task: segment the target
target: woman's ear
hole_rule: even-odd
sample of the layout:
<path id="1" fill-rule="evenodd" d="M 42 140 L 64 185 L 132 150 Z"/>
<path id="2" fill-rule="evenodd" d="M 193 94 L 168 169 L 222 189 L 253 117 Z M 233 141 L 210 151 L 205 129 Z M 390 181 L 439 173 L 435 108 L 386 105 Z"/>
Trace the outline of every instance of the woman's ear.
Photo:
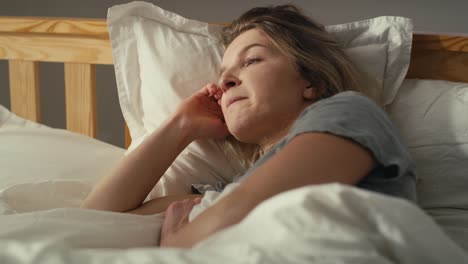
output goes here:
<path id="1" fill-rule="evenodd" d="M 303 95 L 304 99 L 309 100 L 316 100 L 318 97 L 318 90 L 317 88 L 312 86 L 313 85 L 308 85 L 303 91 Z"/>

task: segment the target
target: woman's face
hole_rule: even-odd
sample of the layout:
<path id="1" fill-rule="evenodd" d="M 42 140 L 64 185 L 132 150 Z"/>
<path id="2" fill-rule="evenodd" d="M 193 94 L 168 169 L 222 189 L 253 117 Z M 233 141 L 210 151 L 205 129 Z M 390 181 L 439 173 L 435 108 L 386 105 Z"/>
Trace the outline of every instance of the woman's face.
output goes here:
<path id="1" fill-rule="evenodd" d="M 232 135 L 242 142 L 254 143 L 264 145 L 270 141 L 278 139 L 278 133 L 282 132 L 290 126 L 306 105 L 303 95 L 304 89 L 308 86 L 308 82 L 299 75 L 287 57 L 283 54 L 263 31 L 258 29 L 251 29 L 238 36 L 228 47 L 225 51 L 221 65 L 221 73 L 219 85 L 223 91 L 221 105 L 227 126 Z"/>

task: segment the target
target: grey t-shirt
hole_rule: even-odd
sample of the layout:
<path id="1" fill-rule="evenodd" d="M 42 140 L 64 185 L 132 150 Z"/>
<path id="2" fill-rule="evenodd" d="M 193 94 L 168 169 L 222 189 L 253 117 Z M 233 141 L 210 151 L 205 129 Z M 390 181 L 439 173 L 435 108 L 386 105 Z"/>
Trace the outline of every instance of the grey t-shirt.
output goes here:
<path id="1" fill-rule="evenodd" d="M 416 183 L 415 166 L 405 146 L 401 143 L 396 129 L 385 112 L 378 105 L 362 94 L 352 91 L 346 91 L 316 102 L 305 109 L 297 119 L 286 136 L 276 144 L 247 170 L 245 174 L 234 181 L 240 182 L 247 178 L 260 166 L 285 146 L 296 136 L 304 133 L 315 132 L 329 133 L 352 140 L 371 152 L 379 165 L 355 185 L 361 188 L 411 200 L 416 202 Z M 222 185 L 218 184 L 215 189 L 222 189 Z"/>

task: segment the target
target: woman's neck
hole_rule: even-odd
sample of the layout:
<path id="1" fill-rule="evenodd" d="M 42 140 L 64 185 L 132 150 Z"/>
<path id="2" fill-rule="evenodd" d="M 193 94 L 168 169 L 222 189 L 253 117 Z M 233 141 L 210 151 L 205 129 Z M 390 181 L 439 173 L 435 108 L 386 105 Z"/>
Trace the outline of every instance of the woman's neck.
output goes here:
<path id="1" fill-rule="evenodd" d="M 268 137 L 263 138 L 262 142 L 260 142 L 261 155 L 262 155 L 270 150 L 271 148 L 285 137 L 289 131 L 290 127 L 292 126 L 293 122 L 290 122 L 292 123 L 285 126 L 282 126 L 281 129 L 274 134 Z"/>
<path id="2" fill-rule="evenodd" d="M 293 124 L 294 124 L 299 115 L 301 114 L 304 109 L 310 105 L 310 103 L 307 103 L 296 113 L 291 117 L 287 118 L 284 118 L 282 124 L 274 129 L 274 133 L 273 133 L 269 136 L 265 136 L 261 141 L 259 144 L 262 153 L 260 154 L 262 155 L 267 152 L 276 144 L 284 138 L 286 137 Z"/>

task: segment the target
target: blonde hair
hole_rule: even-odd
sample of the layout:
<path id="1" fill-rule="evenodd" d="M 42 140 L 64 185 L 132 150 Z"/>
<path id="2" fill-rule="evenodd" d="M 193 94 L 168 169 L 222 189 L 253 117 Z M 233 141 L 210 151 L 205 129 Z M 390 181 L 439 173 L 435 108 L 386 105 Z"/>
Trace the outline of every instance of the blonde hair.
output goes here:
<path id="1" fill-rule="evenodd" d="M 359 70 L 344 52 L 342 47 L 337 41 L 332 34 L 328 33 L 323 25 L 306 16 L 294 5 L 278 5 L 280 6 L 260 7 L 251 9 L 223 28 L 221 35 L 222 42 L 225 47 L 229 46 L 234 39 L 245 31 L 252 29 L 259 29 L 266 33 L 279 50 L 287 56 L 298 72 L 303 78 L 309 81 L 312 87 L 322 87 L 320 99 L 324 99 L 340 92 L 349 90 L 358 91 L 369 96 L 376 101 L 379 101 L 378 95 L 371 93 L 370 85 L 375 85 L 374 81 Z M 237 151 L 244 148 L 243 159 L 249 159 L 251 165 L 261 154 L 261 150 L 239 142 L 232 138 L 227 140 L 231 146 L 231 151 Z"/>

